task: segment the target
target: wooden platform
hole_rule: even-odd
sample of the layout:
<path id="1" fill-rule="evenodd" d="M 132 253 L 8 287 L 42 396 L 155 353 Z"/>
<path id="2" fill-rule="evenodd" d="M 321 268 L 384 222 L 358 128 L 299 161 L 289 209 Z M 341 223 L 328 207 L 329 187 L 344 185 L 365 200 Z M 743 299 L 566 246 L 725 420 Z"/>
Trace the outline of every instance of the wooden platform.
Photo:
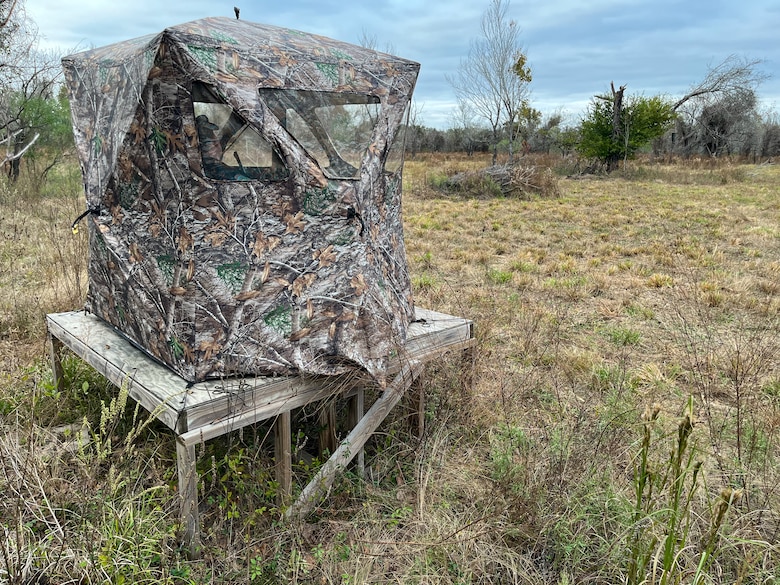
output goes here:
<path id="1" fill-rule="evenodd" d="M 425 363 L 444 352 L 466 348 L 474 344 L 473 325 L 469 320 L 418 308 L 415 321 L 410 327 L 406 345 L 391 367 L 391 377 L 387 386 L 368 411 L 364 413 L 364 389 L 352 375 L 325 377 L 266 377 L 234 378 L 190 384 L 131 343 L 111 326 L 95 316 L 79 311 L 47 315 L 52 365 L 57 386 L 62 386 L 61 348 L 65 346 L 117 386 L 126 386 L 130 396 L 174 432 L 177 440 L 177 459 L 182 520 L 186 540 L 192 554 L 197 555 L 200 531 L 197 498 L 198 477 L 195 468 L 195 445 L 262 420 L 274 419 L 276 474 L 282 495 L 289 494 L 291 486 L 291 440 L 290 411 L 310 403 L 339 395 L 349 397 L 351 432 L 332 451 L 330 458 L 287 510 L 289 515 L 306 513 L 329 489 L 337 473 L 358 456 L 358 465 L 362 470 L 362 447 L 411 385 Z"/>

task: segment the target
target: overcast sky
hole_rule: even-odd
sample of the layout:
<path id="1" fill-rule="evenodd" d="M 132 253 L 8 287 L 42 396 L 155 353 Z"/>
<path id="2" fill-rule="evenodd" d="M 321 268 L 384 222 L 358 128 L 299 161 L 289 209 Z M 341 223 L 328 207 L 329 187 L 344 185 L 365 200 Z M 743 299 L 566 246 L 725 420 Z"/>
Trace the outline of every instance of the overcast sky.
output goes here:
<path id="1" fill-rule="evenodd" d="M 780 0 L 510 0 L 508 15 L 519 23 L 523 45 L 533 72 L 531 104 L 546 113 L 559 110 L 576 123 L 593 95 L 607 90 L 611 81 L 627 87 L 627 94 L 680 96 L 709 69 L 733 54 L 762 61 L 761 70 L 770 77 L 758 90 L 765 107 L 780 111 Z M 292 28 L 358 44 L 362 38 L 375 39 L 375 48 L 422 63 L 415 96 L 421 120 L 427 126 L 449 128 L 455 103 L 453 91 L 444 76 L 457 70 L 460 61 L 468 55 L 470 41 L 480 36 L 480 19 L 490 0 L 234 0 L 245 20 Z M 64 54 L 161 31 L 166 27 L 209 16 L 233 16 L 234 1 L 201 0 L 26 0 L 27 15 L 37 23 L 44 48 L 55 49 Z"/>

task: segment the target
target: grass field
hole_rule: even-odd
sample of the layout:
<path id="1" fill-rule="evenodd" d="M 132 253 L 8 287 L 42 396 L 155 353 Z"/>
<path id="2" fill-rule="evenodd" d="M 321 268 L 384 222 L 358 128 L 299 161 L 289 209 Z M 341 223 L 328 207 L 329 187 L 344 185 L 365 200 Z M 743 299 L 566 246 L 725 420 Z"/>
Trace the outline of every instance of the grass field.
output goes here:
<path id="1" fill-rule="evenodd" d="M 485 166 L 486 159 L 421 155 L 405 164 L 405 235 L 417 305 L 474 319 L 479 343 L 471 354 L 441 360 L 422 375 L 428 398 L 426 434 L 420 439 L 400 406 L 368 445 L 366 482 L 346 473 L 323 506 L 302 522 L 282 523 L 275 502 L 267 429 L 259 425 L 198 448 L 204 532 L 203 559 L 191 562 L 178 547 L 175 454 L 172 436 L 77 360 L 66 360 L 67 390 L 55 392 L 44 352 L 44 313 L 80 306 L 85 289 L 86 234 L 71 235 L 69 225 L 82 208 L 78 170 L 66 167 L 37 194 L 4 186 L 0 196 L 0 582 L 101 583 L 616 583 L 776 583 L 780 522 L 780 344 L 780 167 L 697 161 L 673 164 L 633 164 L 611 177 L 559 178 L 557 197 L 518 199 L 444 193 L 436 189 L 442 177 Z M 297 469 L 301 482 L 317 461 Z M 91 441 L 78 440 L 85 428 Z"/>

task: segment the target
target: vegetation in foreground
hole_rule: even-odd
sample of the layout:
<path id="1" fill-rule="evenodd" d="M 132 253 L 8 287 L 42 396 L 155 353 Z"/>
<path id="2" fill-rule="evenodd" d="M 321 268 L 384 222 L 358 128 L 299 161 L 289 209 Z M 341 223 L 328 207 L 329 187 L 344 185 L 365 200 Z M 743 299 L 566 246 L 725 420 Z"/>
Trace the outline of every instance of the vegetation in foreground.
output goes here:
<path id="1" fill-rule="evenodd" d="M 454 355 L 427 370 L 422 380 L 428 396 L 427 428 L 420 439 L 400 406 L 369 444 L 366 481 L 345 473 L 326 502 L 302 522 L 285 523 L 276 507 L 268 430 L 260 425 L 198 447 L 204 544 L 202 560 L 189 561 L 178 544 L 175 450 L 170 433 L 76 359 L 66 359 L 66 389 L 55 391 L 44 350 L 44 313 L 81 306 L 85 283 L 86 234 L 72 236 L 68 226 L 82 208 L 78 168 L 59 166 L 39 193 L 18 182 L 0 192 L 0 531 L 0 581 L 15 583 L 582 583 L 774 583 L 778 551 L 779 467 L 775 451 L 780 427 L 779 313 L 780 231 L 778 224 L 780 173 L 776 167 L 690 161 L 680 165 L 631 164 L 610 178 L 559 179 L 553 197 L 512 198 L 442 191 L 442 179 L 486 166 L 484 158 L 420 156 L 406 164 L 406 242 L 418 305 L 474 319 L 479 343 L 467 358 Z M 300 484 L 318 463 L 315 459 L 296 470 Z"/>

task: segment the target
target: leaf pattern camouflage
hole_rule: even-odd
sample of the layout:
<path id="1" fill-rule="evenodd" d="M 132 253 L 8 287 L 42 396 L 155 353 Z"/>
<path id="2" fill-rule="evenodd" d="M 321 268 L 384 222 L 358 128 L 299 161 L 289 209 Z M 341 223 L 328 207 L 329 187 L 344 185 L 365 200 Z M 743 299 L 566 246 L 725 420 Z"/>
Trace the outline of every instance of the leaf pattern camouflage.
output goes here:
<path id="1" fill-rule="evenodd" d="M 403 342 L 414 313 L 401 221 L 402 129 L 420 65 L 400 58 L 303 32 L 223 18 L 209 18 L 166 29 L 160 33 L 63 58 L 77 147 L 85 184 L 90 243 L 88 310 L 112 324 L 134 342 L 189 381 L 233 375 L 304 374 L 338 374 L 361 367 L 383 384 L 386 362 Z M 260 152 L 238 144 L 266 144 L 268 153 L 248 161 L 245 152 Z M 369 117 L 350 118 L 352 103 L 371 112 Z M 351 136 L 354 129 L 362 134 L 360 145 Z M 349 159 L 341 153 L 349 149 L 358 154 Z M 221 124 L 208 119 L 221 114 Z"/>

